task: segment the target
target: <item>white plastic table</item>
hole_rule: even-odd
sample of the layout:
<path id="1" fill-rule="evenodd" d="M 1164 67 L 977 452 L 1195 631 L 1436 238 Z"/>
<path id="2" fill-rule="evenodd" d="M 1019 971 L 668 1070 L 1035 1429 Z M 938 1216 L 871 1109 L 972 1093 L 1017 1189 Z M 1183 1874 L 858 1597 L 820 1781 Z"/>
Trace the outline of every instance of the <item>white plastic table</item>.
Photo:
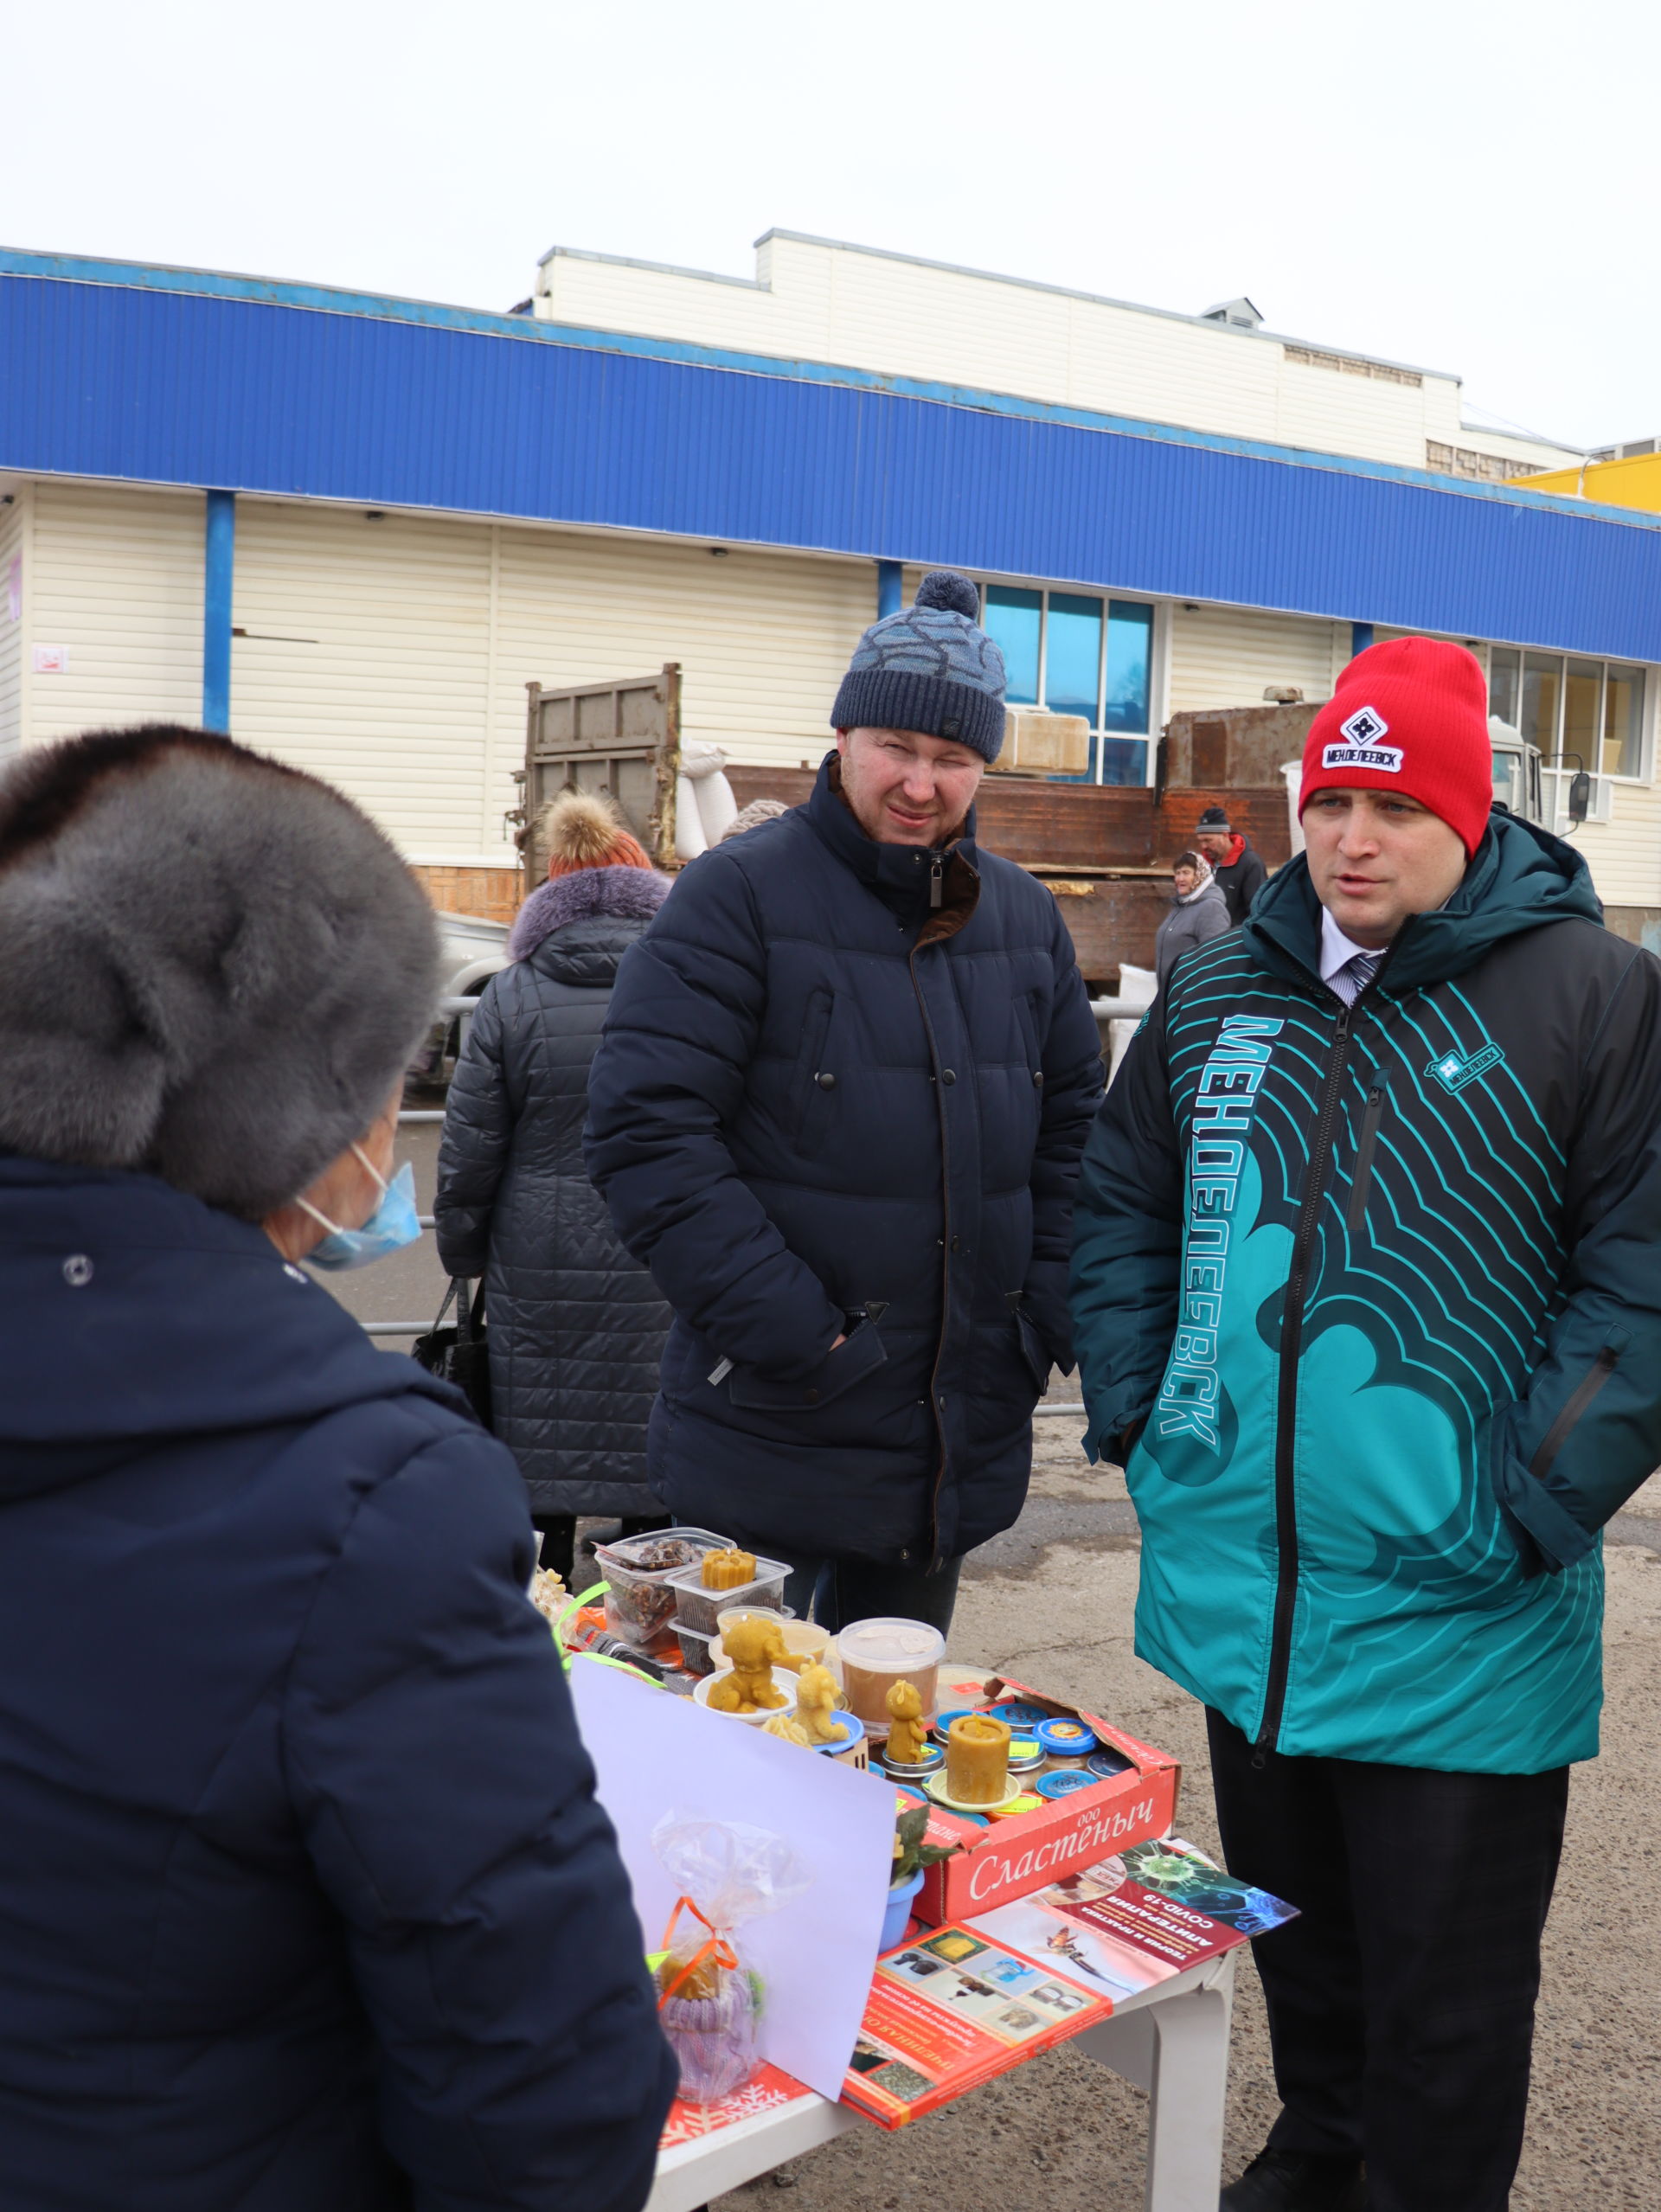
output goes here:
<path id="1" fill-rule="evenodd" d="M 1232 1952 L 1116 2004 L 1113 2016 L 1064 2044 L 1149 2092 L 1151 2102 L 1145 2212 L 1215 2212 L 1219 2196 L 1235 1959 Z M 875 2125 L 856 2110 L 809 2093 L 787 2107 L 746 2119 L 702 2139 L 677 2145 L 661 2156 L 647 2212 L 689 2212 L 855 2127 Z"/>

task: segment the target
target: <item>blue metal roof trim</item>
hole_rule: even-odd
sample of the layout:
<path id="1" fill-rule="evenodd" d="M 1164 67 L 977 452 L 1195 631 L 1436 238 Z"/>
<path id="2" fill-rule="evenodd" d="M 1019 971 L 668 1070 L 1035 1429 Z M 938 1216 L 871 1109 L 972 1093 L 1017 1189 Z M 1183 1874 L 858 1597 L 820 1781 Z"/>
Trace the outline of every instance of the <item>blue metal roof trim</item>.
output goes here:
<path id="1" fill-rule="evenodd" d="M 795 357 L 760 355 L 647 335 L 621 333 L 456 306 L 241 274 L 95 260 L 0 247 L 0 277 L 20 276 L 191 297 L 222 298 L 262 305 L 348 315 L 516 341 L 571 346 L 756 375 L 827 383 L 1121 435 L 1139 437 L 1307 467 L 1410 484 L 1448 496 L 1525 504 L 1562 513 L 1565 495 L 1530 492 L 1504 484 L 1459 478 L 1389 463 L 1211 433 L 998 392 Z M 1574 511 L 1587 520 L 1661 529 L 1661 516 L 1647 511 L 1578 505 Z"/>
<path id="2" fill-rule="evenodd" d="M 1594 516 L 1554 500 L 1363 465 L 1329 463 L 1193 436 L 1104 434 L 1114 423 L 1012 403 L 997 411 L 862 385 L 696 362 L 610 343 L 479 344 L 475 329 L 175 289 L 16 275 L 0 282 L 0 466 L 18 471 L 252 491 L 953 564 L 979 570 L 1661 661 L 1661 518 Z M 483 318 L 514 337 L 524 329 L 515 318 Z"/>

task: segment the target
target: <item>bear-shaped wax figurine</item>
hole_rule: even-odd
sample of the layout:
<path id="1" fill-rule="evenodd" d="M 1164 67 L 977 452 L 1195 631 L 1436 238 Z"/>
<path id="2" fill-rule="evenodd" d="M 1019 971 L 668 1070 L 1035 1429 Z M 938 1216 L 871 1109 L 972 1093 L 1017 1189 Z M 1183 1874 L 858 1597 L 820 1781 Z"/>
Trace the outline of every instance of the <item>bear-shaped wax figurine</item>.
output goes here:
<path id="1" fill-rule="evenodd" d="M 799 1680 L 795 1718 L 806 1734 L 808 1741 L 814 1746 L 846 1741 L 850 1733 L 845 1724 L 833 1718 L 838 1690 L 835 1677 L 826 1667 L 815 1664 L 804 1669 Z"/>
<path id="2" fill-rule="evenodd" d="M 806 1732 L 791 1712 L 781 1711 L 775 1714 L 762 1725 L 762 1732 L 783 1741 L 805 1747 L 811 1747 Z"/>
<path id="3" fill-rule="evenodd" d="M 887 1741 L 886 1759 L 896 1764 L 916 1765 L 921 1760 L 926 1747 L 926 1732 L 921 1722 L 922 1709 L 920 1694 L 915 1684 L 903 1677 L 889 1687 L 884 1701 L 892 1722 Z"/>
<path id="4" fill-rule="evenodd" d="M 716 1677 L 706 1700 L 711 1709 L 741 1715 L 782 1708 L 789 1702 L 773 1681 L 773 1666 L 788 1660 L 776 1622 L 756 1615 L 733 1623 L 721 1638 L 732 1670 Z"/>

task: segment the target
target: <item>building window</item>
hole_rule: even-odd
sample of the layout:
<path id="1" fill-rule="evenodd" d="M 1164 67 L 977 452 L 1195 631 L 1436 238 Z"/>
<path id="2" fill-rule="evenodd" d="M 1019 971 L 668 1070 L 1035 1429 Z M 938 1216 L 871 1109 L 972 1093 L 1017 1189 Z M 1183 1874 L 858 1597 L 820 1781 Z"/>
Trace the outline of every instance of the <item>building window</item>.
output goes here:
<path id="1" fill-rule="evenodd" d="M 1638 666 L 1496 646 L 1490 651 L 1490 710 L 1539 747 L 1546 767 L 1584 768 L 1595 774 L 1640 779 L 1644 773 L 1645 669 Z"/>
<path id="2" fill-rule="evenodd" d="M 1427 470 L 1469 479 L 1502 483 L 1529 474 L 1543 472 L 1541 466 L 1514 459 L 1433 440 L 1427 440 Z"/>
<path id="3" fill-rule="evenodd" d="M 1051 712 L 1084 717 L 1091 727 L 1091 766 L 1085 781 L 1138 785 L 1147 781 L 1154 611 L 1151 605 L 1076 593 L 998 585 L 984 588 L 982 624 L 1004 652 L 1010 705 L 1041 705 Z"/>

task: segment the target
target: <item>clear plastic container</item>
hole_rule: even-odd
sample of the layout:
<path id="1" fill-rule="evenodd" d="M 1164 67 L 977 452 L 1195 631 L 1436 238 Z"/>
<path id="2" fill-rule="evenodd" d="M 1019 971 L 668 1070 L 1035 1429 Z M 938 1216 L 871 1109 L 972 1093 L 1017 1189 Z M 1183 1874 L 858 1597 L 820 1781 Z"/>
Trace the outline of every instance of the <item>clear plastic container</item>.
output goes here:
<path id="1" fill-rule="evenodd" d="M 702 1634 L 717 1634 L 720 1615 L 747 1610 L 782 1613 L 784 1585 L 791 1570 L 787 1564 L 758 1556 L 756 1578 L 747 1585 L 718 1590 L 705 1589 L 700 1582 L 701 1568 L 696 1562 L 672 1573 L 668 1579 L 675 1594 L 675 1618 L 678 1625 Z"/>
<path id="2" fill-rule="evenodd" d="M 850 1709 L 875 1733 L 886 1735 L 890 1722 L 885 1698 L 897 1680 L 908 1680 L 919 1689 L 924 1722 L 932 1722 L 938 1705 L 938 1675 L 946 1641 L 940 1631 L 926 1624 L 900 1618 L 879 1617 L 843 1627 L 837 1640 L 842 1677 Z"/>
<path id="3" fill-rule="evenodd" d="M 665 1647 L 673 1640 L 677 1594 L 670 1578 L 697 1562 L 707 1551 L 728 1548 L 727 1537 L 700 1529 L 678 1527 L 618 1541 L 615 1544 L 595 1548 L 595 1561 L 608 1586 L 605 1603 L 606 1623 L 612 1632 L 638 1649 L 649 1651 Z"/>
<path id="4" fill-rule="evenodd" d="M 694 1677 L 702 1678 L 715 1673 L 725 1662 L 712 1649 L 719 1640 L 677 1624 L 674 1632 L 681 1651 L 683 1672 Z"/>
<path id="5" fill-rule="evenodd" d="M 811 1664 L 824 1664 L 830 1638 L 829 1630 L 811 1622 L 794 1619 L 787 1607 L 776 1613 L 771 1607 L 723 1608 L 717 1617 L 717 1627 L 721 1632 L 713 1650 L 717 1664 L 725 1663 L 721 1640 L 729 1624 L 763 1613 L 779 1622 L 779 1633 L 786 1651 Z"/>

